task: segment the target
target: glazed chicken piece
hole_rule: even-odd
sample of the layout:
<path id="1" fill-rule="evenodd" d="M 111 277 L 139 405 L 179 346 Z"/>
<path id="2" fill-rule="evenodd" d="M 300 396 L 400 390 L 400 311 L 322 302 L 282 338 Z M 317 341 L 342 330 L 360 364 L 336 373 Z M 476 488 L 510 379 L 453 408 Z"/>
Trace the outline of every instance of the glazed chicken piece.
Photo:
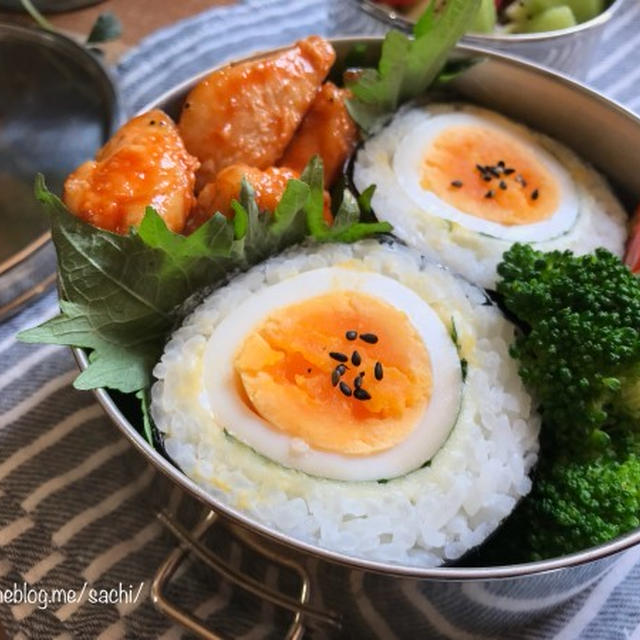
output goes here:
<path id="1" fill-rule="evenodd" d="M 197 206 L 193 209 L 192 214 L 187 222 L 185 231 L 189 233 L 195 230 L 215 213 L 220 212 L 228 218 L 232 218 L 234 214 L 231 204 L 232 200 L 239 198 L 241 188 L 242 178 L 245 177 L 254 189 L 256 202 L 259 210 L 274 212 L 285 190 L 288 180 L 300 177 L 297 171 L 284 167 L 270 167 L 263 171 L 244 164 L 237 164 L 227 167 L 219 172 L 215 180 L 207 184 L 198 195 Z M 332 220 L 329 194 L 325 192 L 324 218 L 330 224 Z"/>
<path id="2" fill-rule="evenodd" d="M 181 232 L 195 200 L 195 172 L 199 165 L 199 161 L 188 153 L 171 118 L 159 110 L 153 110 L 131 120 L 118 131 L 97 154 L 95 160 L 86 162 L 69 175 L 64 185 L 63 200 L 75 215 L 95 226 L 125 235 L 132 226 L 136 226 L 141 222 L 147 206 L 153 206 L 172 231 Z"/>
<path id="3" fill-rule="evenodd" d="M 320 89 L 301 125 L 277 165 L 289 167 L 301 173 L 313 155 L 319 154 L 323 160 L 325 185 L 330 186 L 334 182 L 347 159 L 353 151 L 358 141 L 358 131 L 346 108 L 345 101 L 350 92 L 336 87 L 333 83 L 327 82 Z"/>
<path id="4" fill-rule="evenodd" d="M 207 184 L 198 195 L 197 203 L 187 224 L 187 232 L 193 231 L 208 219 L 216 212 L 220 212 L 228 218 L 232 218 L 234 214 L 231 204 L 232 200 L 239 198 L 241 188 L 242 178 L 245 177 L 254 189 L 256 202 L 260 211 L 274 211 L 284 192 L 288 180 L 299 177 L 297 172 L 287 168 L 281 168 L 271 167 L 264 171 L 242 164 L 237 164 L 225 168 L 217 176 L 215 180 Z"/>
<path id="5" fill-rule="evenodd" d="M 319 87 L 335 60 L 335 53 L 331 45 L 320 36 L 312 36 L 299 42 L 292 48 L 269 57 L 230 66 L 214 72 L 201 81 L 189 94 L 184 104 L 179 123 L 179 128 L 187 149 L 203 163 L 197 179 L 199 188 L 214 179 L 218 172 L 229 165 L 244 164 L 261 169 L 273 166 L 283 153 L 314 99 Z"/>

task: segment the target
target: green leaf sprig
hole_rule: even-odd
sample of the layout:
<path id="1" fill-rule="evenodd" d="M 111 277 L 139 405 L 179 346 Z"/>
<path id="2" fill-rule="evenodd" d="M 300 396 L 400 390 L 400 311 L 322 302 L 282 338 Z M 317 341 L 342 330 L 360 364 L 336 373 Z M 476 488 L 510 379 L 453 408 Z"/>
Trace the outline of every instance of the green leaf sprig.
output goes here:
<path id="1" fill-rule="evenodd" d="M 274 213 L 258 211 L 252 186 L 244 179 L 238 201 L 233 203 L 235 215 L 231 221 L 218 212 L 189 236 L 172 233 L 154 208 L 148 207 L 140 226 L 126 235 L 120 235 L 91 226 L 74 216 L 56 196 L 47 190 L 42 175 L 36 179 L 35 193 L 51 220 L 52 234 L 59 265 L 60 314 L 42 325 L 18 334 L 21 341 L 59 344 L 85 348 L 90 351 L 88 368 L 77 377 L 73 386 L 80 389 L 106 387 L 128 393 L 147 389 L 152 381 L 152 368 L 159 359 L 168 336 L 185 314 L 185 301 L 198 292 L 221 283 L 233 272 L 244 269 L 306 238 L 320 242 L 350 242 L 392 229 L 387 223 L 360 223 L 360 210 L 354 197 L 346 192 L 333 225 L 329 226 L 322 217 L 323 198 L 322 161 L 314 157 L 299 180 L 290 180 Z"/>
<path id="2" fill-rule="evenodd" d="M 347 84 L 354 95 L 347 103 L 350 114 L 365 132 L 373 132 L 404 102 L 422 95 L 437 78 L 446 64 L 449 53 L 461 36 L 466 32 L 478 10 L 479 0 L 445 0 L 437 7 L 437 0 L 432 0 L 414 27 L 412 38 L 396 30 L 388 31 L 383 43 L 378 69 L 367 68 L 358 73 L 355 79 Z"/>

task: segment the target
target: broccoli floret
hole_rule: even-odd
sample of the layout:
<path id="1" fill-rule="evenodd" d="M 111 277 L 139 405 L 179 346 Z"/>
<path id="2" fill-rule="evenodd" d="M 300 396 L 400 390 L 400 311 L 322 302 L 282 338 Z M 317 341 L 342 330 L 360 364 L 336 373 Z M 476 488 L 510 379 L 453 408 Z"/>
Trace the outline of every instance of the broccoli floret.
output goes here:
<path id="1" fill-rule="evenodd" d="M 543 457 L 535 473 L 533 491 L 522 500 L 514 512 L 486 544 L 465 560 L 471 565 L 480 566 L 526 562 L 561 556 L 603 543 L 640 526 L 640 442 L 625 443 L 617 450 L 610 449 L 596 459 L 569 460 L 565 457 Z"/>
<path id="2" fill-rule="evenodd" d="M 519 361 L 521 378 L 539 402 L 543 420 L 540 457 L 531 494 L 524 499 L 512 517 L 487 547 L 489 554 L 508 553 L 508 561 L 527 561 L 563 555 L 605 542 L 640 525 L 640 282 L 617 257 L 602 248 L 590 255 L 576 257 L 570 251 L 543 253 L 518 243 L 506 252 L 497 272 L 503 277 L 497 288 L 507 312 L 513 315 L 523 330 L 510 350 Z"/>
<path id="3" fill-rule="evenodd" d="M 603 543 L 640 526 L 640 456 L 632 453 L 622 458 L 608 457 L 578 462 L 556 461 L 543 470 L 525 507 L 525 516 L 530 524 L 528 531 L 528 545 L 531 549 L 531 559 L 535 560 L 566 554 Z"/>
<path id="4" fill-rule="evenodd" d="M 576 257 L 570 251 L 542 253 L 526 245 L 517 244 L 505 253 L 497 272 L 503 277 L 497 287 L 507 309 L 519 319 L 525 329 L 512 347 L 512 355 L 520 361 L 520 376 L 541 403 L 546 427 L 544 435 L 563 447 L 575 443 L 583 450 L 585 441 L 596 448 L 604 448 L 617 424 L 627 417 L 640 419 L 640 282 L 618 258 L 604 249 L 599 249 L 593 254 Z"/>

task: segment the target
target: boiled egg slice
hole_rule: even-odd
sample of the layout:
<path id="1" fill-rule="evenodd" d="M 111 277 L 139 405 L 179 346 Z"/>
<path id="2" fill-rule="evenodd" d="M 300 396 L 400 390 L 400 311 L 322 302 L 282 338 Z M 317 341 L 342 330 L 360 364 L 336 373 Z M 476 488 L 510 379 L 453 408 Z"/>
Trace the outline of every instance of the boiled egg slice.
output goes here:
<path id="1" fill-rule="evenodd" d="M 524 129 L 484 110 L 470 107 L 456 111 L 433 108 L 423 111 L 423 116 L 397 143 L 392 165 L 398 184 L 418 207 L 431 215 L 459 224 L 468 229 L 505 240 L 534 242 L 557 237 L 571 229 L 579 213 L 579 201 L 569 172 Z"/>
<path id="2" fill-rule="evenodd" d="M 214 330 L 205 349 L 203 376 L 206 399 L 215 422 L 231 436 L 278 464 L 316 476 L 349 481 L 379 480 L 401 476 L 427 463 L 443 445 L 456 421 L 460 406 L 463 381 L 458 351 L 444 323 L 430 305 L 415 292 L 390 277 L 348 266 L 335 266 L 306 271 L 256 292 L 226 316 Z"/>

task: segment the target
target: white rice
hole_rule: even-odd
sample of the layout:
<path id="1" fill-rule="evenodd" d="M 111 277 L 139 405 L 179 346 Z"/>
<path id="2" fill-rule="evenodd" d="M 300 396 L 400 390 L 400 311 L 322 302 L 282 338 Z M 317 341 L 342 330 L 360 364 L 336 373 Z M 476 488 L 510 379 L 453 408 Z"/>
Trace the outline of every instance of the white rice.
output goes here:
<path id="1" fill-rule="evenodd" d="M 435 566 L 459 556 L 485 539 L 513 509 L 518 500 L 530 490 L 529 472 L 537 457 L 539 419 L 517 373 L 517 365 L 507 352 L 515 330 L 495 307 L 486 305 L 483 293 L 440 267 L 425 262 L 417 253 L 404 247 L 367 241 L 351 245 L 330 245 L 293 249 L 258 266 L 212 294 L 173 335 L 154 373 L 158 380 L 152 390 L 152 416 L 165 438 L 166 450 L 182 470 L 217 499 L 268 526 L 307 542 L 352 556 L 410 565 Z M 313 477 L 275 464 L 224 433 L 224 425 L 215 424 L 202 389 L 202 364 L 205 345 L 214 328 L 232 309 L 258 289 L 309 270 L 354 261 L 373 271 L 395 278 L 429 303 L 449 328 L 453 316 L 459 337 L 460 355 L 469 361 L 460 414 L 449 438 L 428 466 L 387 482 L 344 482 Z"/>
<path id="2" fill-rule="evenodd" d="M 578 201 L 578 213 L 574 225 L 564 234 L 531 244 L 538 250 L 545 251 L 570 249 L 577 254 L 590 253 L 598 247 L 604 247 L 620 257 L 623 253 L 627 235 L 627 214 L 603 176 L 583 161 L 570 149 L 549 137 L 507 119 L 493 112 L 459 104 L 445 105 L 438 104 L 400 110 L 388 126 L 367 141 L 356 157 L 353 177 L 356 188 L 361 191 L 373 184 L 377 185 L 372 201 L 372 207 L 377 217 L 393 224 L 394 234 L 429 258 L 450 268 L 470 281 L 486 288 L 494 288 L 497 279 L 496 268 L 504 253 L 514 242 L 466 228 L 463 224 L 451 222 L 440 216 L 438 211 L 421 208 L 407 193 L 400 184 L 394 170 L 394 156 L 402 140 L 411 140 L 412 133 L 433 115 L 463 111 L 478 112 L 508 131 L 519 132 L 523 138 L 531 138 L 565 168 L 574 184 Z"/>

